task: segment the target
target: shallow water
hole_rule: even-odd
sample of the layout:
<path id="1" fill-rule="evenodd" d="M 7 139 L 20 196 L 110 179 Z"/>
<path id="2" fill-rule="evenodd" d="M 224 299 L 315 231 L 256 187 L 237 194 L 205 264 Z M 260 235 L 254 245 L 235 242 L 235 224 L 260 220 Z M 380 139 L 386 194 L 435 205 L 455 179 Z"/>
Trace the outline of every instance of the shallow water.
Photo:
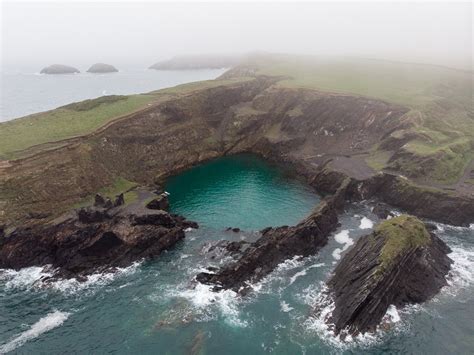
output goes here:
<path id="1" fill-rule="evenodd" d="M 341 217 L 341 225 L 319 255 L 304 259 L 296 258 L 283 263 L 263 281 L 254 286 L 254 291 L 248 297 L 240 298 L 230 291 L 214 293 L 207 287 L 193 282 L 193 277 L 207 266 L 218 266 L 226 260 L 207 260 L 201 251 L 206 242 L 223 239 L 256 239 L 256 230 L 268 225 L 293 224 L 308 214 L 319 198 L 311 189 L 282 170 L 252 156 L 234 156 L 212 161 L 169 180 L 166 188 L 170 193 L 171 209 L 199 222 L 202 228 L 187 232 L 185 240 L 174 249 L 154 261 L 134 265 L 113 275 L 94 275 L 84 284 L 66 280 L 47 286 L 37 281 L 45 271 L 38 267 L 17 272 L 0 270 L 0 353 L 13 350 L 22 353 L 96 352 L 182 354 L 254 354 L 271 352 L 279 354 L 315 354 L 338 353 L 363 354 L 399 353 L 466 354 L 474 351 L 472 321 L 474 317 L 473 282 L 474 251 L 473 230 L 440 225 L 439 235 L 451 246 L 455 262 L 449 285 L 432 301 L 422 306 L 401 310 L 390 309 L 392 320 L 400 319 L 389 332 L 345 343 L 333 337 L 312 310 L 322 303 L 321 291 L 337 260 L 334 254 L 342 254 L 360 236 L 369 233 L 377 219 L 365 204 L 351 205 Z M 243 228 L 243 233 L 224 232 L 226 226 Z"/>
<path id="2" fill-rule="evenodd" d="M 99 74 L 85 73 L 65 75 L 45 75 L 33 72 L 2 72 L 0 84 L 0 122 L 9 120 L 27 115 L 52 109 L 74 102 L 106 95 L 122 95 L 143 93 L 190 82 L 213 79 L 221 75 L 226 69 L 166 71 L 161 71 L 142 69 L 129 69 L 125 68 L 116 73 Z"/>

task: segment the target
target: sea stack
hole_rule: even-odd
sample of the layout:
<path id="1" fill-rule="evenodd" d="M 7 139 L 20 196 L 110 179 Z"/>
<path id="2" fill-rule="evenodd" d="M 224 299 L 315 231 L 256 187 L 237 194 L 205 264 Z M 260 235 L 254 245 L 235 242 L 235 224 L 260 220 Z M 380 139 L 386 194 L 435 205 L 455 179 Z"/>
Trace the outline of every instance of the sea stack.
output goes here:
<path id="1" fill-rule="evenodd" d="M 113 66 L 113 65 L 102 63 L 95 63 L 97 64 L 93 64 L 87 71 L 87 72 L 92 73 L 107 73 L 118 72 L 118 69 Z"/>
<path id="2" fill-rule="evenodd" d="M 353 335 L 375 331 L 390 306 L 401 307 L 410 304 L 417 304 L 427 301 L 438 293 L 443 286 L 447 285 L 446 276 L 449 272 L 452 261 L 447 255 L 450 251 L 449 247 L 439 238 L 427 230 L 423 222 L 415 217 L 407 215 L 402 215 L 380 223 L 376 228 L 374 232 L 359 239 L 356 244 L 344 257 L 336 268 L 333 276 L 328 283 L 329 290 L 335 302 L 335 307 L 331 316 L 326 321 L 334 325 L 335 334 L 348 334 Z"/>
<path id="3" fill-rule="evenodd" d="M 43 74 L 69 74 L 80 73 L 80 71 L 76 68 L 70 66 L 59 64 L 54 64 L 49 66 L 42 69 L 40 73 Z"/>

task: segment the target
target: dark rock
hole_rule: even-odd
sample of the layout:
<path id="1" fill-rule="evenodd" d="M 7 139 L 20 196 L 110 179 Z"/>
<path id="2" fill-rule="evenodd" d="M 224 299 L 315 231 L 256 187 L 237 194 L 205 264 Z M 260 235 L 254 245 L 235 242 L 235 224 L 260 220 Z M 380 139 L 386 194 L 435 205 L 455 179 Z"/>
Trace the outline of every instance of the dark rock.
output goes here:
<path id="1" fill-rule="evenodd" d="M 98 194 L 95 195 L 94 203 L 94 207 L 104 207 L 105 203 L 105 199 L 102 195 Z"/>
<path id="2" fill-rule="evenodd" d="M 234 227 L 235 228 L 229 227 L 225 229 L 227 230 L 225 231 L 231 231 L 235 233 L 237 233 L 241 231 L 240 228 Z"/>
<path id="3" fill-rule="evenodd" d="M 18 228 L 5 235 L 0 244 L 0 268 L 12 268 L 16 269 L 32 266 L 40 266 L 50 264 L 57 271 L 55 277 L 75 277 L 79 279 L 84 279 L 84 275 L 103 270 L 112 270 L 117 267 L 125 267 L 137 260 L 154 257 L 158 255 L 164 250 L 171 248 L 180 240 L 184 238 L 184 229 L 194 223 L 186 221 L 183 217 L 171 215 L 163 211 L 152 211 L 143 207 L 130 210 L 120 206 L 110 210 L 98 207 L 83 208 L 77 211 L 77 215 L 69 216 L 56 223 L 36 225 L 30 227 Z"/>
<path id="4" fill-rule="evenodd" d="M 114 207 L 117 207 L 125 204 L 124 194 L 122 193 L 118 195 L 117 195 L 113 204 Z"/>
<path id="5" fill-rule="evenodd" d="M 375 215 L 376 215 L 381 219 L 386 219 L 389 217 L 394 217 L 394 215 L 386 205 L 379 203 L 377 203 L 374 207 L 372 211 Z"/>
<path id="6" fill-rule="evenodd" d="M 294 227 L 265 228 L 262 232 L 262 236 L 245 250 L 241 258 L 235 262 L 223 267 L 217 274 L 199 273 L 195 279 L 202 283 L 215 285 L 213 290 L 226 289 L 232 289 L 237 292 L 244 293 L 248 291 L 248 284 L 253 283 L 261 279 L 269 273 L 280 263 L 295 256 L 308 256 L 314 254 L 327 243 L 329 234 L 336 228 L 338 223 L 337 212 L 342 206 L 348 183 L 345 179 L 334 195 L 326 198 L 321 202 L 311 215 Z"/>
<path id="7" fill-rule="evenodd" d="M 156 198 L 149 202 L 146 206 L 146 207 L 150 209 L 161 210 L 167 210 L 169 206 L 169 202 L 168 199 L 167 194 L 163 193 Z"/>
<path id="8" fill-rule="evenodd" d="M 3 238 L 5 235 L 5 227 L 4 225 L 0 225 L 0 238 Z"/>
<path id="9" fill-rule="evenodd" d="M 79 73 L 81 72 L 77 69 L 73 67 L 65 65 L 58 64 L 54 64 L 49 66 L 42 69 L 40 73 L 43 74 L 68 74 Z"/>
<path id="10" fill-rule="evenodd" d="M 334 275 L 328 283 L 330 294 L 334 297 L 335 307 L 332 316 L 328 321 L 334 324 L 336 334 L 345 333 L 354 335 L 360 333 L 375 331 L 390 305 L 398 307 L 424 302 L 437 294 L 442 287 L 447 285 L 446 276 L 450 269 L 452 261 L 447 255 L 450 251 L 444 242 L 427 231 L 422 222 L 412 216 L 403 215 L 380 223 L 374 232 L 359 239 L 356 244 L 344 257 L 335 269 Z"/>
<path id="11" fill-rule="evenodd" d="M 107 210 L 95 207 L 86 207 L 88 208 L 83 208 L 79 209 L 77 213 L 78 219 L 79 222 L 87 224 L 92 223 L 102 222 L 110 218 L 109 214 L 108 214 Z"/>

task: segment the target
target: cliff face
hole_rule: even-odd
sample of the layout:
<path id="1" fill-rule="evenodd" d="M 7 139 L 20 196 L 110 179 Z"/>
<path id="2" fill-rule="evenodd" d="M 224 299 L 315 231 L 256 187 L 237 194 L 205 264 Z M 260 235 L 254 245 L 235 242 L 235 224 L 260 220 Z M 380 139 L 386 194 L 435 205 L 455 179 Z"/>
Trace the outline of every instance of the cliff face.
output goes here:
<path id="1" fill-rule="evenodd" d="M 158 256 L 162 251 L 171 248 L 185 236 L 184 229 L 190 226 L 196 228 L 196 223 L 187 221 L 181 217 L 169 214 L 165 211 L 146 208 L 141 201 L 124 206 L 124 196 L 120 194 L 113 205 L 111 201 L 96 198 L 96 206 L 81 209 L 62 216 L 52 223 L 17 228 L 3 236 L 0 241 L 0 268 L 11 268 L 16 269 L 32 266 L 53 265 L 57 277 L 82 277 L 93 272 L 127 266 L 138 260 Z"/>
<path id="2" fill-rule="evenodd" d="M 395 130 L 408 126 L 411 122 L 401 119 L 407 109 L 401 106 L 363 97 L 318 92 L 313 90 L 282 88 L 274 85 L 278 78 L 261 76 L 251 80 L 223 82 L 218 86 L 197 90 L 185 95 L 171 95 L 158 104 L 110 124 L 106 128 L 88 136 L 65 141 L 63 147 L 50 150 L 46 149 L 32 157 L 10 162 L 0 177 L 0 194 L 3 198 L 0 221 L 8 224 L 29 220 L 31 215 L 39 211 L 51 217 L 107 186 L 113 185 L 118 178 L 144 184 L 159 183 L 165 177 L 203 161 L 227 154 L 242 152 L 254 152 L 271 159 L 294 165 L 296 171 L 310 178 L 314 176 L 317 167 L 329 159 L 333 160 L 328 168 L 360 181 L 371 181 L 374 172 L 358 157 Z M 404 200 L 404 190 L 384 192 L 387 202 Z M 450 209 L 449 215 L 454 216 L 457 203 L 445 205 Z M 471 218 L 467 215 L 453 222 L 467 223 Z M 317 189 L 324 191 L 324 184 L 315 184 Z M 474 201 L 467 199 L 465 205 L 474 206 Z M 384 185 L 377 193 L 393 185 Z M 429 210 L 424 217 L 430 217 L 433 213 Z M 373 185 L 368 182 L 366 190 Z"/>
<path id="3" fill-rule="evenodd" d="M 351 334 L 364 333 L 368 331 L 374 331 L 390 305 L 400 307 L 410 304 L 421 303 L 433 297 L 447 283 L 445 278 L 450 268 L 452 261 L 447 255 L 450 250 L 441 240 L 427 231 L 423 223 L 412 216 L 403 215 L 381 223 L 372 234 L 360 238 L 355 245 L 344 257 L 335 269 L 334 275 L 327 284 L 335 302 L 335 308 L 329 321 L 334 324 L 336 333 L 343 331 Z"/>

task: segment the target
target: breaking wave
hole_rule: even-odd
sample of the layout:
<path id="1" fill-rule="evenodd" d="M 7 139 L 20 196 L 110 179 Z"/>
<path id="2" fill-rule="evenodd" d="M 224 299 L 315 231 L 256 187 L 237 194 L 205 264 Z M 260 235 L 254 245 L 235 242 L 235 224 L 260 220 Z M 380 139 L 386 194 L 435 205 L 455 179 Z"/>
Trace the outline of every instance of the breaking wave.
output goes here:
<path id="1" fill-rule="evenodd" d="M 0 346 L 0 354 L 11 352 L 24 344 L 29 341 L 36 338 L 42 334 L 62 325 L 66 321 L 71 314 L 67 312 L 55 311 L 48 314 L 39 320 L 35 323 L 27 330 L 19 334 L 3 345 Z"/>

